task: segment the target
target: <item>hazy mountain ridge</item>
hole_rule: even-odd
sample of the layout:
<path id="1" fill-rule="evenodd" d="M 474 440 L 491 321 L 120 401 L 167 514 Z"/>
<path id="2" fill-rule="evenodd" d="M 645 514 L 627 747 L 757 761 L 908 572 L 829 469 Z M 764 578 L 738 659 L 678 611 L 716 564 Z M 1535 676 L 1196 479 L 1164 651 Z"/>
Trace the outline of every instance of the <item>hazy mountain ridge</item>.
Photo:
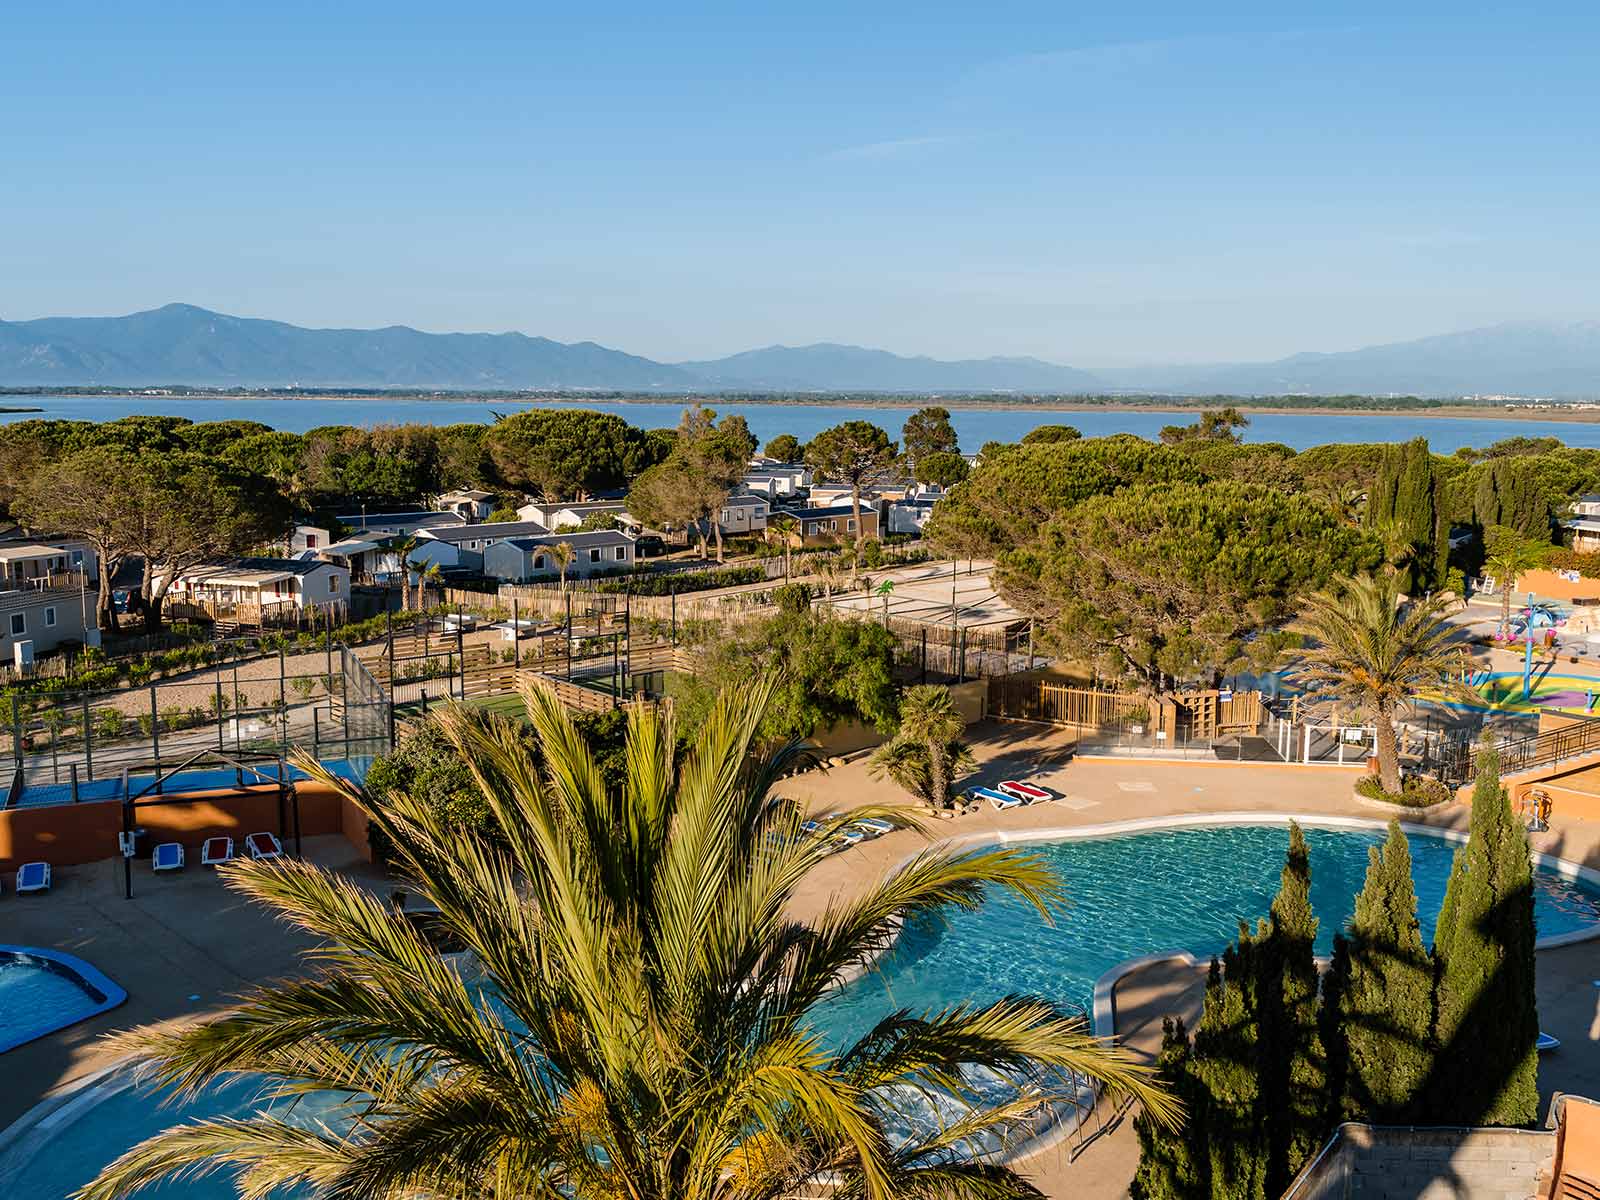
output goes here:
<path id="1" fill-rule="evenodd" d="M 831 391 L 835 390 L 904 391 L 1000 391 L 1078 393 L 1104 390 L 1104 382 L 1089 372 L 1028 357 L 991 357 L 987 359 L 943 361 L 924 356 L 904 357 L 886 351 L 830 342 L 794 347 L 775 345 L 713 360 L 678 363 L 713 386 L 754 390 Z"/>
<path id="2" fill-rule="evenodd" d="M 947 361 L 849 345 L 770 346 L 712 360 L 663 363 L 589 342 L 567 344 L 517 333 L 427 333 L 399 325 L 378 329 L 308 329 L 276 321 L 234 317 L 179 303 L 120 317 L 52 318 L 0 323 L 0 386 L 143 385 L 578 389 L 684 392 L 695 390 L 1074 394 L 1131 391 L 1183 394 L 1407 394 L 1452 397 L 1476 393 L 1564 397 L 1600 397 L 1600 322 L 1506 324 L 1341 352 L 1296 354 L 1273 362 L 1082 369 L 1022 356 Z"/>
<path id="3" fill-rule="evenodd" d="M 1228 393 L 1244 395 L 1305 394 L 1408 394 L 1452 397 L 1474 394 L 1567 397 L 1600 396 L 1600 321 L 1565 324 L 1516 322 L 1333 353 L 1305 352 L 1267 363 L 1244 363 L 1200 367 L 1116 368 L 1096 372 L 1120 388 L 1159 388 L 1188 393 Z"/>
<path id="4" fill-rule="evenodd" d="M 259 386 L 288 385 L 467 388 L 480 387 L 685 389 L 697 381 L 678 368 L 587 342 L 567 344 L 521 334 L 425 333 L 398 325 L 375 330 L 307 329 L 275 321 L 234 317 L 176 303 L 152 311 L 111 318 L 47 318 L 23 322 L 0 322 L 0 384 L 170 384 Z"/>

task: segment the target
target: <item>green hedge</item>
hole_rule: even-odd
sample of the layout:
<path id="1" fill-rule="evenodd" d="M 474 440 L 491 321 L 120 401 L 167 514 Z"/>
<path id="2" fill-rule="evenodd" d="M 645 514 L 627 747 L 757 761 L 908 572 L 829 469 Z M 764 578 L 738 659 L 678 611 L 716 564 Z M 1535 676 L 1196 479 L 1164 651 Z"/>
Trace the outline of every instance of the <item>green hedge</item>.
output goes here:
<path id="1" fill-rule="evenodd" d="M 596 590 L 601 593 L 620 594 L 627 592 L 638 595 L 659 596 L 675 593 L 680 594 L 750 584 L 766 582 L 767 577 L 764 567 L 748 565 L 696 571 L 665 574 L 634 575 L 630 580 L 609 580 L 597 585 Z"/>

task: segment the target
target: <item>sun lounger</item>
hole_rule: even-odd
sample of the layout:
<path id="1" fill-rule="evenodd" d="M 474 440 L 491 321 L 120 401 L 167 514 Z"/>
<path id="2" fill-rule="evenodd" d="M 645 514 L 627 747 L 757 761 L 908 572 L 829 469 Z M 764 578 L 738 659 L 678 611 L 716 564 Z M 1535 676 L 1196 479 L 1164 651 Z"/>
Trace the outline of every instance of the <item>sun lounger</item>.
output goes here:
<path id="1" fill-rule="evenodd" d="M 184 848 L 180 843 L 174 842 L 158 844 L 154 849 L 152 856 L 152 866 L 155 871 L 181 870 L 184 865 Z"/>
<path id="2" fill-rule="evenodd" d="M 820 822 L 814 819 L 808 819 L 801 823 L 800 828 L 802 833 L 810 835 L 816 835 L 821 832 L 822 826 Z"/>
<path id="3" fill-rule="evenodd" d="M 1051 793 L 1037 786 L 1020 781 L 1010 780 L 998 783 L 997 790 L 1029 804 L 1048 801 L 1052 798 Z"/>
<path id="4" fill-rule="evenodd" d="M 1022 806 L 1022 801 L 1014 797 L 993 789 L 982 787 L 976 787 L 970 790 L 970 795 L 981 801 L 986 800 L 998 811 L 1003 811 Z"/>
<path id="5" fill-rule="evenodd" d="M 842 829 L 835 835 L 838 840 L 842 840 L 847 846 L 853 846 L 865 840 L 867 835 L 858 829 L 847 827 Z"/>
<path id="6" fill-rule="evenodd" d="M 270 832 L 259 832 L 246 835 L 245 846 L 251 858 L 257 860 L 275 859 L 283 856 L 283 848 L 278 838 Z"/>
<path id="7" fill-rule="evenodd" d="M 217 865 L 231 861 L 234 857 L 234 847 L 233 838 L 226 836 L 213 836 L 205 840 L 202 847 L 202 856 L 201 860 L 203 865 Z"/>
<path id="8" fill-rule="evenodd" d="M 16 873 L 15 890 L 19 895 L 50 890 L 51 884 L 51 865 L 45 862 L 37 861 L 22 864 Z"/>
<path id="9" fill-rule="evenodd" d="M 868 837 L 878 837 L 893 831 L 895 827 L 891 822 L 877 818 L 864 818 L 854 822 L 854 828 L 860 830 Z"/>

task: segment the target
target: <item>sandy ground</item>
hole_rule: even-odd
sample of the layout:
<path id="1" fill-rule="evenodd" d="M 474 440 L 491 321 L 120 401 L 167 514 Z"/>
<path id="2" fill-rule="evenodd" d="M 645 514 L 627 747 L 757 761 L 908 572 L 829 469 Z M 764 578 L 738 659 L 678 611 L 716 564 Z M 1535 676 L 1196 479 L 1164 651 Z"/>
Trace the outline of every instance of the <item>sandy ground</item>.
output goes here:
<path id="1" fill-rule="evenodd" d="M 158 878 L 139 868 L 134 901 L 122 900 L 119 862 L 107 862 L 59 871 L 56 891 L 44 897 L 5 897 L 0 924 L 6 942 L 57 947 L 85 957 L 127 988 L 131 998 L 121 1009 L 6 1054 L 5 1075 L 14 1085 L 0 1090 L 0 1125 L 14 1119 L 41 1098 L 81 1079 L 109 1062 L 97 1039 L 104 1031 L 216 1009 L 252 982 L 293 973 L 306 941 L 228 894 L 209 872 L 192 869 L 175 878 Z M 1061 792 L 1056 802 L 999 813 L 989 810 L 931 826 L 930 834 L 942 837 L 1093 825 L 1141 817 L 1257 810 L 1372 818 L 1380 815 L 1352 799 L 1353 769 L 1072 757 L 1071 738 L 1044 727 L 989 722 L 972 730 L 982 783 L 1025 774 Z M 1539 999 L 1543 1026 L 1565 1044 L 1544 1062 L 1543 1085 L 1600 1095 L 1600 1012 L 1592 979 L 1600 975 L 1600 953 L 1591 943 L 1540 953 Z M 1137 1161 L 1137 1143 L 1127 1117 L 1072 1158 L 1068 1146 L 1047 1151 L 1026 1165 L 1047 1196 L 1095 1199 L 1123 1196 Z M 1158 1040 L 1162 1015 L 1197 1011 L 1197 976 L 1192 972 L 1153 969 L 1127 977 L 1116 992 L 1117 1031 L 1135 1051 L 1150 1053 Z M 927 842 L 917 832 L 901 831 L 837 855 L 819 868 L 799 901 L 804 916 L 887 872 Z M 909 799 L 891 785 L 872 778 L 863 758 L 825 773 L 815 771 L 786 781 L 784 790 L 818 811 Z M 1600 867 L 1600 828 L 1558 818 L 1549 833 L 1534 838 L 1537 849 Z M 383 880 L 336 838 L 308 839 L 308 856 L 377 888 Z M 1420 817 L 1429 825 L 1464 828 L 1467 810 L 1459 807 Z"/>
<path id="2" fill-rule="evenodd" d="M 953 567 L 950 561 L 923 563 L 895 569 L 863 570 L 873 582 L 873 594 L 855 594 L 834 597 L 830 602 L 836 610 L 865 611 L 876 617 L 884 612 L 885 597 L 876 593 L 877 587 L 886 581 L 894 585 L 887 599 L 888 614 L 892 618 L 949 625 L 953 605 L 958 623 L 967 627 L 1019 621 L 1027 619 L 999 597 L 989 577 L 990 563 L 962 560 Z"/>

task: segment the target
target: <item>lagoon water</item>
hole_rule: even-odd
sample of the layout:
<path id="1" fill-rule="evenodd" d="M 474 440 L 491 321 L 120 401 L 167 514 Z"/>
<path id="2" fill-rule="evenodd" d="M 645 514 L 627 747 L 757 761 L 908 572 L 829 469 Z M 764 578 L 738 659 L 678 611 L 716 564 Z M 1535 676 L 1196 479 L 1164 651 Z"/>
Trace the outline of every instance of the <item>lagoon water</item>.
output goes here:
<path id="1" fill-rule="evenodd" d="M 180 415 L 198 421 L 248 418 L 292 433 L 335 424 L 363 426 L 404 422 L 435 424 L 489 423 L 495 415 L 537 408 L 588 408 L 615 413 L 643 429 L 675 426 L 686 401 L 679 399 L 639 402 L 569 400 L 530 402 L 428 399 L 195 399 L 141 396 L 8 397 L 0 393 L 0 404 L 37 406 L 45 411 L 29 414 L 0 414 L 0 422 L 50 418 L 104 421 L 134 414 Z M 1463 446 L 1483 447 L 1512 436 L 1554 436 L 1571 446 L 1600 448 L 1600 422 L 1547 421 L 1506 418 L 1435 418 L 1406 413 L 1354 414 L 1304 413 L 1252 413 L 1244 439 L 1253 442 L 1281 442 L 1297 449 L 1337 442 L 1393 442 L 1424 435 L 1435 452 L 1448 454 Z M 971 453 L 988 441 L 1014 442 L 1041 424 L 1070 424 L 1091 437 L 1127 432 L 1154 439 L 1165 424 L 1193 422 L 1196 412 L 1005 409 L 952 409 L 952 421 L 964 449 Z M 784 432 L 805 440 L 827 427 L 852 418 L 872 421 L 896 436 L 915 406 L 898 407 L 792 403 L 711 403 L 719 414 L 742 413 L 761 442 Z"/>

